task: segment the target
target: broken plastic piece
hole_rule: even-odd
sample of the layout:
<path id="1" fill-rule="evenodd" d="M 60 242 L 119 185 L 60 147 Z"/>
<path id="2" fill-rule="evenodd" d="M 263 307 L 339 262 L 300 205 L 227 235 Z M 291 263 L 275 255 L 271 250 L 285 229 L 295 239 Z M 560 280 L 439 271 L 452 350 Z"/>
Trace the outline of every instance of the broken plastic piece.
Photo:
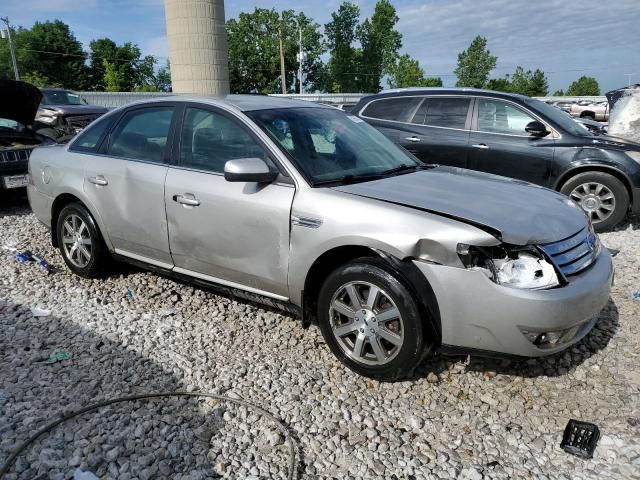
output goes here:
<path id="1" fill-rule="evenodd" d="M 53 271 L 53 267 L 43 258 L 27 250 L 25 251 L 16 253 L 16 260 L 21 263 L 25 263 L 30 261 L 34 261 L 43 269 L 48 273 L 50 273 Z"/>
<path id="2" fill-rule="evenodd" d="M 43 309 L 36 307 L 31 307 L 31 312 L 34 318 L 35 317 L 45 317 L 50 315 L 51 314 L 50 310 Z"/>
<path id="3" fill-rule="evenodd" d="M 68 360 L 71 358 L 71 354 L 69 352 L 63 351 L 59 351 L 52 353 L 49 357 L 44 363 L 51 364 Z"/>
<path id="4" fill-rule="evenodd" d="M 571 419 L 566 426 L 560 447 L 567 452 L 583 459 L 591 459 L 595 450 L 598 441 L 600 437 L 600 432 L 598 427 L 594 424 Z"/>
<path id="5" fill-rule="evenodd" d="M 27 251 L 23 251 L 25 252 L 17 252 L 16 255 L 16 260 L 21 263 L 25 263 L 31 261 L 32 257 L 32 256 L 31 252 Z"/>
<path id="6" fill-rule="evenodd" d="M 640 290 L 639 290 L 632 293 L 632 298 L 636 300 L 640 300 Z"/>

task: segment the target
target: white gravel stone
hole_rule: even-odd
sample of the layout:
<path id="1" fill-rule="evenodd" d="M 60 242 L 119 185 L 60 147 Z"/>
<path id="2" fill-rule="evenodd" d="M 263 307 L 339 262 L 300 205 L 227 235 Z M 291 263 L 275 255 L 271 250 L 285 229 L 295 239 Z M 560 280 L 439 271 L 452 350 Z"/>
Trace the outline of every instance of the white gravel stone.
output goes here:
<path id="1" fill-rule="evenodd" d="M 101 400 L 139 393 L 181 390 L 221 393 L 260 404 L 288 425 L 301 456 L 300 474 L 305 478 L 490 478 L 605 479 L 638 478 L 640 459 L 640 345 L 640 302 L 632 297 L 640 287 L 640 222 L 631 222 L 601 237 L 606 246 L 621 250 L 615 259 L 616 279 L 609 305 L 601 312 L 595 330 L 567 352 L 544 359 L 517 361 L 435 357 L 419 367 L 414 380 L 386 384 L 359 377 L 342 366 L 329 352 L 317 328 L 303 329 L 296 318 L 129 267 L 120 267 L 104 279 L 84 280 L 69 273 L 46 231 L 23 204 L 0 209 L 0 247 L 10 241 L 47 259 L 60 270 L 48 276 L 34 264 L 18 264 L 10 251 L 0 250 L 0 462 L 34 431 L 55 418 Z M 273 422 L 256 413 L 229 403 L 195 398 L 169 398 L 116 404 L 84 415 L 51 431 L 19 457 L 7 479 L 70 478 L 77 468 L 103 478 L 285 478 L 289 448 Z M 564 428 L 570 417 L 596 423 L 604 434 L 592 460 L 581 461 L 558 448 Z M 41 362 L 58 350 L 70 353 L 72 359 L 49 365 Z M 50 316 L 34 318 L 33 307 L 49 310 Z"/>

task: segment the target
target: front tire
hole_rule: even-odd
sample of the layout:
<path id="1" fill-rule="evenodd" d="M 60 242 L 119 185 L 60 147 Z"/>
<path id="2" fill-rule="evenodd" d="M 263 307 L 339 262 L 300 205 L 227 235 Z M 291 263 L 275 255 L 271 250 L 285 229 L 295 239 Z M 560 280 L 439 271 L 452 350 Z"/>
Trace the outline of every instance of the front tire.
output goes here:
<path id="1" fill-rule="evenodd" d="M 73 203 L 64 207 L 58 216 L 56 230 L 58 246 L 65 262 L 71 271 L 84 278 L 95 278 L 104 272 L 109 255 L 101 235 L 93 218 L 87 209 L 81 203 Z"/>
<path id="2" fill-rule="evenodd" d="M 400 276 L 383 261 L 375 258 L 360 258 L 340 267 L 331 273 L 320 290 L 318 306 L 318 316 L 320 329 L 327 344 L 338 359 L 356 373 L 383 381 L 394 381 L 411 375 L 431 344 L 425 338 L 426 328 L 413 294 Z"/>
<path id="3" fill-rule="evenodd" d="M 594 171 L 581 173 L 568 180 L 561 188 L 561 192 L 579 204 L 591 219 L 597 232 L 608 231 L 623 220 L 628 212 L 630 201 L 628 192 L 625 186 L 618 178 L 603 172 Z"/>

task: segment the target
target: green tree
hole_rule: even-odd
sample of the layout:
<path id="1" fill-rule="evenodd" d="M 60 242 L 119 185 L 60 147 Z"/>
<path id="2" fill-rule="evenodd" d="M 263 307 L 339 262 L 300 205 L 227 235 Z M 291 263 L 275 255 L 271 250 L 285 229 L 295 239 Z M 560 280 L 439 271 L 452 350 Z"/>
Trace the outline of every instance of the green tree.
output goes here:
<path id="1" fill-rule="evenodd" d="M 487 89 L 496 91 L 505 92 L 512 92 L 512 87 L 508 74 L 502 78 L 492 79 L 488 80 L 486 87 Z"/>
<path id="2" fill-rule="evenodd" d="M 332 20 L 325 25 L 325 34 L 330 57 L 327 67 L 327 90 L 334 92 L 356 92 L 360 90 L 361 81 L 357 74 L 360 64 L 360 52 L 355 48 L 354 43 L 357 38 L 356 29 L 358 24 L 360 12 L 359 8 L 356 4 L 349 2 L 343 2 L 337 12 L 332 13 Z"/>
<path id="3" fill-rule="evenodd" d="M 119 46 L 112 40 L 107 37 L 90 41 L 90 48 L 88 74 L 88 88 L 97 91 L 107 90 L 105 79 L 106 70 L 104 62 L 105 60 L 122 75 L 122 79 L 119 83 L 123 91 L 130 91 L 140 88 L 153 82 L 155 76 L 154 72 L 156 61 L 155 57 L 148 55 L 143 57 L 138 46 L 130 42 L 125 43 Z"/>
<path id="4" fill-rule="evenodd" d="M 553 96 L 565 96 L 565 92 L 561 89 L 560 90 L 556 90 L 553 94 Z"/>
<path id="5" fill-rule="evenodd" d="M 116 92 L 125 91 L 125 84 L 126 84 L 123 65 L 119 65 L 112 63 L 105 59 L 103 59 L 104 76 L 103 83 L 105 90 L 109 92 Z"/>
<path id="6" fill-rule="evenodd" d="M 302 13 L 296 14 L 292 9 L 279 13 L 274 9 L 266 9 L 256 8 L 253 12 L 240 14 L 238 19 L 230 19 L 226 25 L 228 41 L 231 90 L 235 93 L 279 93 L 281 83 L 279 34 L 282 34 L 285 65 L 285 84 L 288 91 L 292 91 L 297 84 L 299 40 L 299 26 L 302 31 L 302 44 L 306 57 L 303 63 L 304 86 L 307 90 L 316 88 L 322 80 L 323 74 L 321 56 L 325 52 L 318 25 Z"/>
<path id="7" fill-rule="evenodd" d="M 600 90 L 599 85 L 596 79 L 592 77 L 586 76 L 582 76 L 571 84 L 567 90 L 566 95 L 569 96 L 595 96 L 600 95 Z"/>
<path id="8" fill-rule="evenodd" d="M 468 49 L 459 54 L 457 66 L 454 72 L 458 79 L 456 87 L 465 87 L 484 88 L 487 84 L 490 72 L 495 68 L 497 61 L 497 57 L 492 55 L 487 48 L 487 39 L 478 35 L 472 42 Z"/>
<path id="9" fill-rule="evenodd" d="M 411 58 L 407 53 L 399 57 L 397 61 L 390 70 L 387 81 L 390 88 L 423 87 L 442 87 L 442 81 L 440 78 L 426 77 L 424 71 L 420 66 L 418 61 Z"/>
<path id="10" fill-rule="evenodd" d="M 370 20 L 366 19 L 362 24 L 357 27 L 357 36 L 362 46 L 359 69 L 361 73 L 359 91 L 370 92 L 378 92 L 382 88 L 380 84 L 384 74 L 388 74 L 395 65 L 398 56 L 398 52 L 402 45 L 402 35 L 395 28 L 399 18 L 396 13 L 395 7 L 387 0 L 379 0 L 376 4 L 374 12 Z"/>
<path id="11" fill-rule="evenodd" d="M 83 51 L 81 43 L 75 38 L 68 25 L 58 19 L 53 21 L 36 22 L 31 29 L 22 28 L 12 29 L 12 37 L 14 44 L 19 71 L 31 75 L 35 75 L 40 79 L 46 79 L 52 85 L 60 85 L 66 88 L 77 89 L 85 88 L 87 81 L 87 70 L 85 65 L 86 55 Z M 7 41 L 0 41 L 0 78 L 14 78 L 8 49 Z"/>
<path id="12" fill-rule="evenodd" d="M 21 80 L 25 82 L 29 83 L 37 87 L 61 87 L 62 85 L 50 81 L 47 77 L 43 75 L 38 72 L 28 72 L 21 74 Z"/>
<path id="13" fill-rule="evenodd" d="M 530 79 L 530 83 L 529 96 L 548 96 L 549 90 L 548 81 L 543 71 L 537 68 L 533 73 Z"/>

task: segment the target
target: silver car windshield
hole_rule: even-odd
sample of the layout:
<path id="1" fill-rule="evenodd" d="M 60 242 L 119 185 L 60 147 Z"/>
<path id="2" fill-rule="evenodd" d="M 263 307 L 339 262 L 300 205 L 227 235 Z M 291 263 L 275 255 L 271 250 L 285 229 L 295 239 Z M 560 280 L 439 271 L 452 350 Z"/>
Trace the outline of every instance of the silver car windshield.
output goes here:
<path id="1" fill-rule="evenodd" d="M 364 181 L 412 170 L 423 167 L 422 163 L 410 154 L 395 144 L 375 129 L 357 117 L 346 114 L 336 109 L 320 108 L 293 108 L 253 111 L 246 113 L 250 118 L 279 144 L 280 148 L 292 159 L 298 168 L 312 184 L 317 185 L 335 182 L 351 182 Z"/>

